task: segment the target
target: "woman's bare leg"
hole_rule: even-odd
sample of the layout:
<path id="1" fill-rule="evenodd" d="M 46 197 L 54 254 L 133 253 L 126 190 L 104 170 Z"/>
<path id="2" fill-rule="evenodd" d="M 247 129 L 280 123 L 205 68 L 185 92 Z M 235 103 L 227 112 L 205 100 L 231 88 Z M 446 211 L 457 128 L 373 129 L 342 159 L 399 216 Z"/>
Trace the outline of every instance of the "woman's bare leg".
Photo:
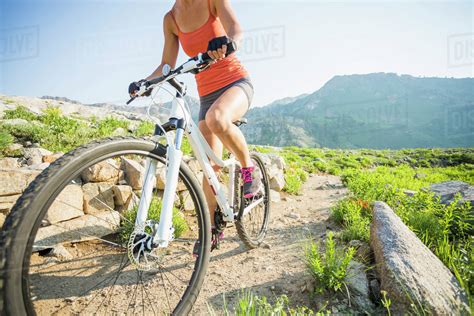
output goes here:
<path id="1" fill-rule="evenodd" d="M 248 111 L 248 100 L 246 95 L 242 89 L 238 87 L 231 87 L 220 96 L 210 108 L 206 115 L 205 121 L 209 131 L 216 135 L 226 148 L 234 154 L 240 162 L 243 167 L 250 167 L 252 164 L 247 144 L 244 136 L 239 128 L 232 123 L 240 118 Z"/>
<path id="2" fill-rule="evenodd" d="M 222 157 L 223 147 L 222 143 L 216 135 L 211 132 L 206 123 L 207 122 L 203 120 L 198 122 L 199 128 L 201 132 L 215 154 L 220 158 Z M 207 179 L 204 175 L 203 180 L 203 189 L 210 213 L 211 225 L 214 225 L 214 214 L 217 203 L 216 199 L 212 191 Z M 220 168 L 211 161 L 211 165 L 212 164 L 215 171 L 218 171 Z"/>

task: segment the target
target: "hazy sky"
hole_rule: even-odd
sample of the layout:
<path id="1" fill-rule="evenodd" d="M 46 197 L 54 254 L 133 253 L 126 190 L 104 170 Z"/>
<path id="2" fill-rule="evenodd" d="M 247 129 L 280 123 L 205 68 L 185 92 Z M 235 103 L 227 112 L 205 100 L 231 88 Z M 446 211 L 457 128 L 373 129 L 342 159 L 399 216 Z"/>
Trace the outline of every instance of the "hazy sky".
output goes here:
<path id="1" fill-rule="evenodd" d="M 352 1 L 234 1 L 232 3 L 246 34 L 246 40 L 240 56 L 250 73 L 255 86 L 255 106 L 264 105 L 276 99 L 315 91 L 335 75 L 378 72 L 392 72 L 422 76 L 473 77 L 474 42 L 473 37 L 473 1 L 416 2 L 410 1 L 376 1 L 372 2 Z M 145 77 L 160 63 L 163 42 L 162 29 L 162 17 L 171 8 L 173 1 L 164 0 L 134 1 L 84 1 L 62 0 L 9 1 L 1 0 L 0 5 L 0 93 L 17 95 L 40 96 L 46 95 L 63 96 L 89 103 L 98 102 L 124 102 L 127 98 L 127 89 L 129 82 Z M 197 95 L 193 76 L 189 75 L 185 80 L 190 86 L 190 94 Z M 181 54 L 178 62 L 185 60 L 185 55 Z"/>

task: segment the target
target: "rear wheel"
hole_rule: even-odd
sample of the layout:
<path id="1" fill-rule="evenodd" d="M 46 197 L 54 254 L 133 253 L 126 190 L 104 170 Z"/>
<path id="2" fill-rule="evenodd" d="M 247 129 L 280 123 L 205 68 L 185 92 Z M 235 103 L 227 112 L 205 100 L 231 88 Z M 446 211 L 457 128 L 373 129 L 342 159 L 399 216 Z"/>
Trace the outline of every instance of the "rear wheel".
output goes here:
<path id="1" fill-rule="evenodd" d="M 248 199 L 244 198 L 242 192 L 241 178 L 239 171 L 236 179 L 239 181 L 236 186 L 236 196 L 240 197 L 240 208 L 236 223 L 236 228 L 239 236 L 246 246 L 252 249 L 260 246 L 266 235 L 270 213 L 270 189 L 268 176 L 263 162 L 257 153 L 251 153 L 251 158 L 256 168 L 256 175 L 260 177 L 262 182 L 262 187 L 259 193 L 253 197 Z M 245 207 L 254 205 L 249 212 L 245 213 Z"/>
<path id="2" fill-rule="evenodd" d="M 181 164 L 178 188 L 173 209 L 173 224 L 175 239 L 165 248 L 147 248 L 146 241 L 158 224 L 161 207 L 161 198 L 165 182 L 166 148 L 151 141 L 131 138 L 121 138 L 98 141 L 79 148 L 62 157 L 41 173 L 20 198 L 7 218 L 0 241 L 0 314 L 12 315 L 33 314 L 163 314 L 188 314 L 198 295 L 209 263 L 210 225 L 208 211 L 200 185 L 186 164 Z M 144 174 L 144 163 L 147 158 L 155 160 L 158 167 L 157 178 L 147 224 L 140 234 L 136 232 L 134 223 Z M 137 245 L 144 246 L 140 252 Z"/>

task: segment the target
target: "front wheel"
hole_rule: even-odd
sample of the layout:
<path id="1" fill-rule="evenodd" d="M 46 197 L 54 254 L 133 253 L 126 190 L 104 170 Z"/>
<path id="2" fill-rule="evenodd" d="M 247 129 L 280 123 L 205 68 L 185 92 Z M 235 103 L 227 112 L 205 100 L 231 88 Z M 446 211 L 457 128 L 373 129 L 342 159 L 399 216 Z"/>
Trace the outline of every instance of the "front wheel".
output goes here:
<path id="1" fill-rule="evenodd" d="M 145 242 L 157 227 L 161 210 L 161 199 L 165 184 L 166 148 L 150 140 L 130 138 L 118 138 L 98 141 L 79 148 L 63 156 L 41 173 L 20 198 L 6 219 L 0 240 L 0 315 L 49 314 L 129 314 L 142 313 L 148 315 L 188 314 L 198 295 L 205 276 L 209 260 L 210 224 L 207 207 L 200 185 L 186 164 L 182 163 L 180 167 L 178 187 L 173 208 L 173 226 L 175 239 L 165 248 L 156 248 Z M 143 182 L 146 158 L 157 161 L 157 172 L 147 224 L 138 236 L 134 225 Z"/>
<path id="2" fill-rule="evenodd" d="M 262 185 L 260 192 L 249 200 L 243 197 L 241 183 L 236 183 L 235 187 L 237 192 L 236 196 L 240 197 L 240 208 L 236 223 L 236 228 L 239 236 L 246 246 L 252 249 L 260 246 L 264 239 L 267 231 L 270 213 L 270 188 L 268 176 L 263 162 L 257 153 L 251 153 L 251 159 L 255 167 L 255 175 L 261 179 Z M 241 181 L 240 176 L 236 176 L 237 181 Z M 247 207 L 249 211 L 245 211 Z"/>

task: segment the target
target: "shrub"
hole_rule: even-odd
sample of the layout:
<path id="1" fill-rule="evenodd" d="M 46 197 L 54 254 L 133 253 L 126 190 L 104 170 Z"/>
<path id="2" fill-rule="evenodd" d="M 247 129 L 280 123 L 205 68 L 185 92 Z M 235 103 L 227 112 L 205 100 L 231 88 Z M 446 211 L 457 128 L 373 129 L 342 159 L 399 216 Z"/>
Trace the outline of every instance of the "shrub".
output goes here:
<path id="1" fill-rule="evenodd" d="M 354 248 L 350 247 L 347 249 L 337 248 L 333 239 L 333 233 L 329 231 L 326 241 L 325 250 L 323 253 L 318 243 L 310 242 L 305 248 L 305 262 L 308 271 L 315 281 L 315 292 L 320 293 L 324 292 L 325 290 L 336 291 L 340 291 L 344 283 L 345 276 L 346 278 L 348 266 L 355 252 Z"/>
<path id="2" fill-rule="evenodd" d="M 12 135 L 11 135 L 7 132 L 3 130 L 0 130 L 0 157 L 4 152 L 4 151 L 7 147 L 13 143 L 14 139 Z"/>
<path id="3" fill-rule="evenodd" d="M 129 239 L 132 232 L 135 226 L 135 221 L 137 214 L 138 206 L 136 206 L 123 214 L 124 220 L 122 223 L 122 228 L 120 236 L 122 241 L 126 243 Z M 185 219 L 183 214 L 176 208 L 173 208 L 173 212 L 172 223 L 174 230 L 174 237 L 177 238 L 181 236 L 184 232 L 188 230 L 188 226 Z M 153 221 L 159 222 L 161 212 L 162 204 L 162 200 L 158 198 L 154 197 L 151 202 L 150 207 L 148 211 L 148 219 Z"/>
<path id="4" fill-rule="evenodd" d="M 256 295 L 250 291 L 242 291 L 238 299 L 238 301 L 233 308 L 233 312 L 229 311 L 224 301 L 224 315 L 247 316 L 252 316 L 256 315 L 261 316 L 307 316 L 311 315 L 322 316 L 326 314 L 323 312 L 317 312 L 316 314 L 310 309 L 305 306 L 299 306 L 295 308 L 291 308 L 289 305 L 289 300 L 286 295 L 282 295 L 276 298 L 275 303 L 270 303 L 265 296 L 259 297 L 261 296 Z M 211 310 L 209 314 L 214 315 L 214 311 Z"/>
<path id="5" fill-rule="evenodd" d="M 25 107 L 21 105 L 20 105 L 15 108 L 16 109 L 9 110 L 5 110 L 3 119 L 24 119 L 28 121 L 38 120 L 38 115 L 35 114 L 30 111 Z"/>
<path id="6" fill-rule="evenodd" d="M 292 194 L 299 194 L 302 185 L 307 179 L 307 172 L 300 168 L 291 168 L 291 167 L 286 170 L 285 177 L 285 185 L 283 189 L 285 191 Z"/>

